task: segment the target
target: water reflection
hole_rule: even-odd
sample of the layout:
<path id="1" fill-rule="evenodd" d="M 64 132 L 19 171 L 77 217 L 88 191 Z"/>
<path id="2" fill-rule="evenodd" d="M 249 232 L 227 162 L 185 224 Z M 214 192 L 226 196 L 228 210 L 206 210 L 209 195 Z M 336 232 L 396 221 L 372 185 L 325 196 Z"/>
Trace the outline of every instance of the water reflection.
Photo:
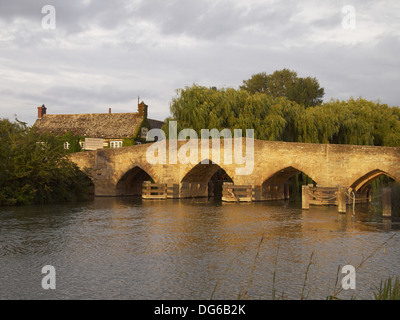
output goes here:
<path id="1" fill-rule="evenodd" d="M 374 253 L 357 273 L 357 291 L 343 293 L 342 298 L 348 298 L 354 294 L 359 298 L 372 298 L 371 289 L 387 276 L 399 274 L 399 218 L 384 219 L 366 205 L 357 207 L 354 215 L 351 207 L 346 214 L 338 214 L 335 207 L 313 207 L 306 211 L 300 209 L 300 204 L 295 202 L 250 203 L 234 204 L 216 202 L 211 199 L 196 199 L 157 201 L 144 201 L 139 198 L 97 198 L 91 203 L 5 208 L 0 209 L 0 269 L 1 275 L 0 298 L 5 299 L 191 299 L 236 299 L 247 285 L 251 269 L 255 266 L 252 282 L 246 297 L 252 299 L 271 299 L 273 288 L 288 299 L 298 299 L 304 286 L 305 270 L 312 261 L 306 284 L 310 299 L 323 299 L 332 294 L 339 265 L 352 264 L 356 266 L 373 251 Z M 41 289 L 41 267 L 47 264 L 55 265 L 57 272 L 57 290 L 51 292 Z M 272 288 L 275 270 L 275 284 Z M 390 238 L 389 243 L 381 245 Z"/>

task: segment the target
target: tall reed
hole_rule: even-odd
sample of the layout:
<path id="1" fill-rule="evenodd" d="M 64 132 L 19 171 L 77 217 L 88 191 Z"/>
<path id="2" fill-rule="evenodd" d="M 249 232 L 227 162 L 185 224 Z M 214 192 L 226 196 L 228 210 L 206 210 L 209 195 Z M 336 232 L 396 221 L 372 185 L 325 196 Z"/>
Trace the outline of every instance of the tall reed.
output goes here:
<path id="1" fill-rule="evenodd" d="M 396 276 L 393 280 L 391 276 L 387 279 L 383 281 L 381 281 L 380 286 L 379 288 L 376 288 L 376 293 L 375 291 L 374 296 L 375 300 L 400 300 L 400 282 L 398 277 Z"/>

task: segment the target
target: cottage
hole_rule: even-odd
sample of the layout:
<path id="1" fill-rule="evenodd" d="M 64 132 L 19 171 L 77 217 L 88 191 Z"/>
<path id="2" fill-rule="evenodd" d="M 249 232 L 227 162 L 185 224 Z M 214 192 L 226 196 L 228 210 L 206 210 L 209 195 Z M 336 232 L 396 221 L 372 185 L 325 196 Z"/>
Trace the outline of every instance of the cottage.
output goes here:
<path id="1" fill-rule="evenodd" d="M 38 108 L 38 118 L 33 126 L 41 133 L 51 133 L 64 138 L 64 149 L 71 149 L 73 144 L 78 144 L 78 148 L 84 150 L 94 150 L 100 148 L 117 148 L 146 142 L 146 135 L 148 131 L 155 128 L 160 129 L 164 122 L 147 118 L 148 106 L 142 101 L 138 106 L 138 113 L 112 113 L 110 107 L 108 113 L 88 114 L 47 114 L 47 108 L 43 105 Z"/>

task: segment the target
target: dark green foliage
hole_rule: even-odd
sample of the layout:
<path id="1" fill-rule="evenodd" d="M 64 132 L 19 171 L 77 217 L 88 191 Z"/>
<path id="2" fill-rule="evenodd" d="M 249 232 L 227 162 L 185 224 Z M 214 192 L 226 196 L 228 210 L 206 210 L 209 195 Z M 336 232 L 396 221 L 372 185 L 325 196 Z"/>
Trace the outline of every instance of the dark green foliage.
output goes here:
<path id="1" fill-rule="evenodd" d="M 251 94 L 260 93 L 264 93 L 276 98 L 279 97 L 286 97 L 288 100 L 296 102 L 305 107 L 315 106 L 322 103 L 322 98 L 324 95 L 324 89 L 320 87 L 318 80 L 310 77 L 304 78 L 299 78 L 296 72 L 288 69 L 284 69 L 282 70 L 278 70 L 271 74 L 261 73 L 255 74 L 249 79 L 243 81 L 243 85 L 239 88 L 247 91 Z"/>
<path id="2" fill-rule="evenodd" d="M 249 79 L 243 81 L 243 86 L 240 86 L 240 88 L 247 91 L 252 94 L 259 93 L 270 93 L 270 91 L 268 87 L 269 81 L 269 76 L 264 72 L 256 74 L 255 74 Z"/>
<path id="3" fill-rule="evenodd" d="M 293 142 L 344 144 L 385 146 L 400 146 L 400 109 L 376 102 L 372 102 L 361 98 L 357 99 L 352 98 L 347 101 L 332 100 L 319 106 L 310 108 L 283 97 L 273 97 L 272 95 L 258 92 L 252 93 L 246 90 L 236 90 L 232 88 L 217 89 L 194 85 L 177 91 L 177 95 L 171 102 L 171 117 L 167 119 L 163 130 L 168 136 L 168 125 L 170 120 L 178 121 L 178 132 L 185 128 L 190 128 L 195 130 L 200 137 L 201 129 L 242 129 L 244 134 L 245 129 L 254 129 L 255 138 L 261 140 L 271 140 Z"/>
<path id="4" fill-rule="evenodd" d="M 76 165 L 67 158 L 66 152 L 63 148 L 63 140 L 50 135 L 40 135 L 23 123 L 17 121 L 13 123 L 8 120 L 0 120 L 0 205 L 14 205 L 34 203 L 46 203 L 56 201 L 62 201 L 79 200 L 88 195 L 92 186 L 91 182 L 87 175 L 81 172 Z"/>
<path id="5" fill-rule="evenodd" d="M 134 145 L 138 142 L 140 142 L 142 144 L 148 143 L 149 142 L 145 139 L 147 138 L 142 138 L 141 133 L 141 131 L 143 127 L 148 128 L 150 128 L 150 124 L 147 118 L 145 118 L 142 122 L 140 126 L 138 128 L 135 135 L 132 139 L 124 139 L 123 146 L 130 146 Z"/>
<path id="6" fill-rule="evenodd" d="M 79 152 L 82 150 L 80 145 L 79 143 L 80 141 L 84 141 L 85 137 L 75 136 L 70 132 L 68 132 L 68 133 L 60 137 L 60 141 L 61 139 L 62 143 L 67 142 L 69 143 L 69 149 L 66 149 L 67 153 L 72 153 Z"/>
<path id="7" fill-rule="evenodd" d="M 135 145 L 135 140 L 133 139 L 125 138 L 123 141 L 123 147 L 131 146 Z"/>

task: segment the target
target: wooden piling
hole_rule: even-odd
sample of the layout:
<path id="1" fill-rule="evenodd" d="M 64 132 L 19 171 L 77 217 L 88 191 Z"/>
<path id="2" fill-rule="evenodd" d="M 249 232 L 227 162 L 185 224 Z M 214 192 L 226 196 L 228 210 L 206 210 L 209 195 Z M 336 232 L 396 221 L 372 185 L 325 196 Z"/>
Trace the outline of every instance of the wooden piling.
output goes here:
<path id="1" fill-rule="evenodd" d="M 284 198 L 285 200 L 289 200 L 290 198 L 289 189 L 289 185 L 288 183 L 284 183 Z"/>
<path id="2" fill-rule="evenodd" d="M 302 188 L 302 209 L 308 210 L 309 208 L 309 200 L 310 196 L 309 193 L 309 186 L 307 185 L 303 185 Z"/>
<path id="3" fill-rule="evenodd" d="M 337 196 L 338 204 L 338 212 L 341 213 L 345 213 L 347 212 L 346 195 L 346 187 L 340 186 L 339 185 L 338 192 L 338 198 Z"/>
<path id="4" fill-rule="evenodd" d="M 382 211 L 383 217 L 391 217 L 392 213 L 391 206 L 391 188 L 383 188 L 382 191 Z"/>

